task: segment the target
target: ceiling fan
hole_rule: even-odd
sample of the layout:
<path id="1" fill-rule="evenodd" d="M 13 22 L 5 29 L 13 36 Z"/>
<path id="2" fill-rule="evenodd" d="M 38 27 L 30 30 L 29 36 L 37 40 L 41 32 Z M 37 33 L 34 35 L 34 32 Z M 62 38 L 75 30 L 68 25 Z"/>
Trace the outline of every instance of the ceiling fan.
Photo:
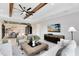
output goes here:
<path id="1" fill-rule="evenodd" d="M 24 8 L 20 3 L 19 6 L 21 9 L 21 10 L 16 8 L 14 8 L 22 12 L 21 15 L 24 14 L 25 14 L 24 20 L 25 19 L 30 16 L 32 15 L 41 8 L 47 4 L 48 3 L 40 3 L 40 4 L 36 6 L 32 11 L 31 9 L 33 8 L 29 7 L 27 10 L 25 6 Z"/>
<path id="2" fill-rule="evenodd" d="M 25 16 L 33 15 L 34 12 L 31 11 L 32 8 L 30 6 L 27 10 L 25 6 L 24 8 L 20 3 L 19 5 L 20 9 L 15 8 L 13 8 L 18 10 L 22 12 L 21 13 L 20 15 L 25 14 Z"/>
<path id="3" fill-rule="evenodd" d="M 24 13 L 26 13 L 26 15 L 32 15 L 34 13 L 31 11 L 29 11 L 33 8 L 29 7 L 27 10 L 26 7 L 22 7 L 19 3 L 19 7 L 21 8 L 21 13 L 22 11 L 21 15 Z"/>

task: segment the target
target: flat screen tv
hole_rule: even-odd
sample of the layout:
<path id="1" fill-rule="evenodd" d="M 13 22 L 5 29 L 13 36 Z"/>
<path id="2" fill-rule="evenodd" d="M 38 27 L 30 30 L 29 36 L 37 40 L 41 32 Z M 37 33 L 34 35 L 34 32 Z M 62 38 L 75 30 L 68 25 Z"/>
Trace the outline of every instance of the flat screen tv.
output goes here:
<path id="1" fill-rule="evenodd" d="M 48 25 L 48 32 L 60 32 L 60 26 L 61 28 L 60 24 L 50 24 L 52 25 Z"/>

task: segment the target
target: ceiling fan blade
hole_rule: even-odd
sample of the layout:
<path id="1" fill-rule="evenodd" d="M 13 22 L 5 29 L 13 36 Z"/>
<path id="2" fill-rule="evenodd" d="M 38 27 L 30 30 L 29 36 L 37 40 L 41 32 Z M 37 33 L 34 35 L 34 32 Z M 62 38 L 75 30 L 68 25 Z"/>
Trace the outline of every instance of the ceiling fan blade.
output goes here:
<path id="1" fill-rule="evenodd" d="M 20 4 L 19 3 L 20 8 L 24 11 L 24 10 Z"/>
<path id="2" fill-rule="evenodd" d="M 32 8 L 31 7 L 26 10 L 28 11 Z"/>
<path id="3" fill-rule="evenodd" d="M 14 3 L 9 3 L 9 15 L 11 18 L 12 15 Z"/>
<path id="4" fill-rule="evenodd" d="M 46 5 L 48 3 L 41 3 L 35 7 L 31 12 L 33 13 L 28 16 L 24 18 L 24 19 L 30 16 L 37 11 Z"/>
<path id="5" fill-rule="evenodd" d="M 26 16 L 23 18 L 26 19 L 28 17 Z"/>
<path id="6" fill-rule="evenodd" d="M 25 19 L 29 16 L 25 16 L 24 19 Z"/>
<path id="7" fill-rule="evenodd" d="M 19 14 L 22 15 L 24 13 Z"/>
<path id="8" fill-rule="evenodd" d="M 24 11 L 26 8 L 27 7 L 23 7 Z"/>
<path id="9" fill-rule="evenodd" d="M 14 8 L 14 9 L 18 10 L 22 12 L 20 9 Z"/>

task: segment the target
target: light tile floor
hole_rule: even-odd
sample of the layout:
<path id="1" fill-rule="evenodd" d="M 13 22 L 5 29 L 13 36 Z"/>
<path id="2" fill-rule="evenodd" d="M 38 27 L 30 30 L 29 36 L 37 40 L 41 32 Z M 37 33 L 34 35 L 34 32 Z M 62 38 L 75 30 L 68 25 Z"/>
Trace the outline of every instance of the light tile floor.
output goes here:
<path id="1" fill-rule="evenodd" d="M 79 46 L 77 46 L 75 54 L 77 56 L 79 56 Z M 13 39 L 11 39 L 11 43 L 14 45 L 16 45 L 15 42 L 15 40 Z M 50 46 L 52 43 L 48 43 Z M 47 43 L 47 42 L 46 41 L 46 43 Z M 53 44 L 53 45 L 54 45 L 55 44 Z M 50 48 L 51 50 L 51 47 Z"/>
<path id="2" fill-rule="evenodd" d="M 76 51 L 75 55 L 76 53 L 76 56 L 79 56 L 79 46 L 77 46 Z"/>

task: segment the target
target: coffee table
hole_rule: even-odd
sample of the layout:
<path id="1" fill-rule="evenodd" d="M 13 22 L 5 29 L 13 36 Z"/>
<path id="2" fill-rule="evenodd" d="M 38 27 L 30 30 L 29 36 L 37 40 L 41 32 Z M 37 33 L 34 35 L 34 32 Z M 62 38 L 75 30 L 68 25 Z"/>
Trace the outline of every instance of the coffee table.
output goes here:
<path id="1" fill-rule="evenodd" d="M 21 44 L 21 47 L 27 55 L 32 56 L 37 54 L 44 50 L 48 50 L 48 45 L 46 43 L 42 43 L 41 41 L 41 44 L 37 46 L 33 47 L 32 47 L 25 42 Z"/>

